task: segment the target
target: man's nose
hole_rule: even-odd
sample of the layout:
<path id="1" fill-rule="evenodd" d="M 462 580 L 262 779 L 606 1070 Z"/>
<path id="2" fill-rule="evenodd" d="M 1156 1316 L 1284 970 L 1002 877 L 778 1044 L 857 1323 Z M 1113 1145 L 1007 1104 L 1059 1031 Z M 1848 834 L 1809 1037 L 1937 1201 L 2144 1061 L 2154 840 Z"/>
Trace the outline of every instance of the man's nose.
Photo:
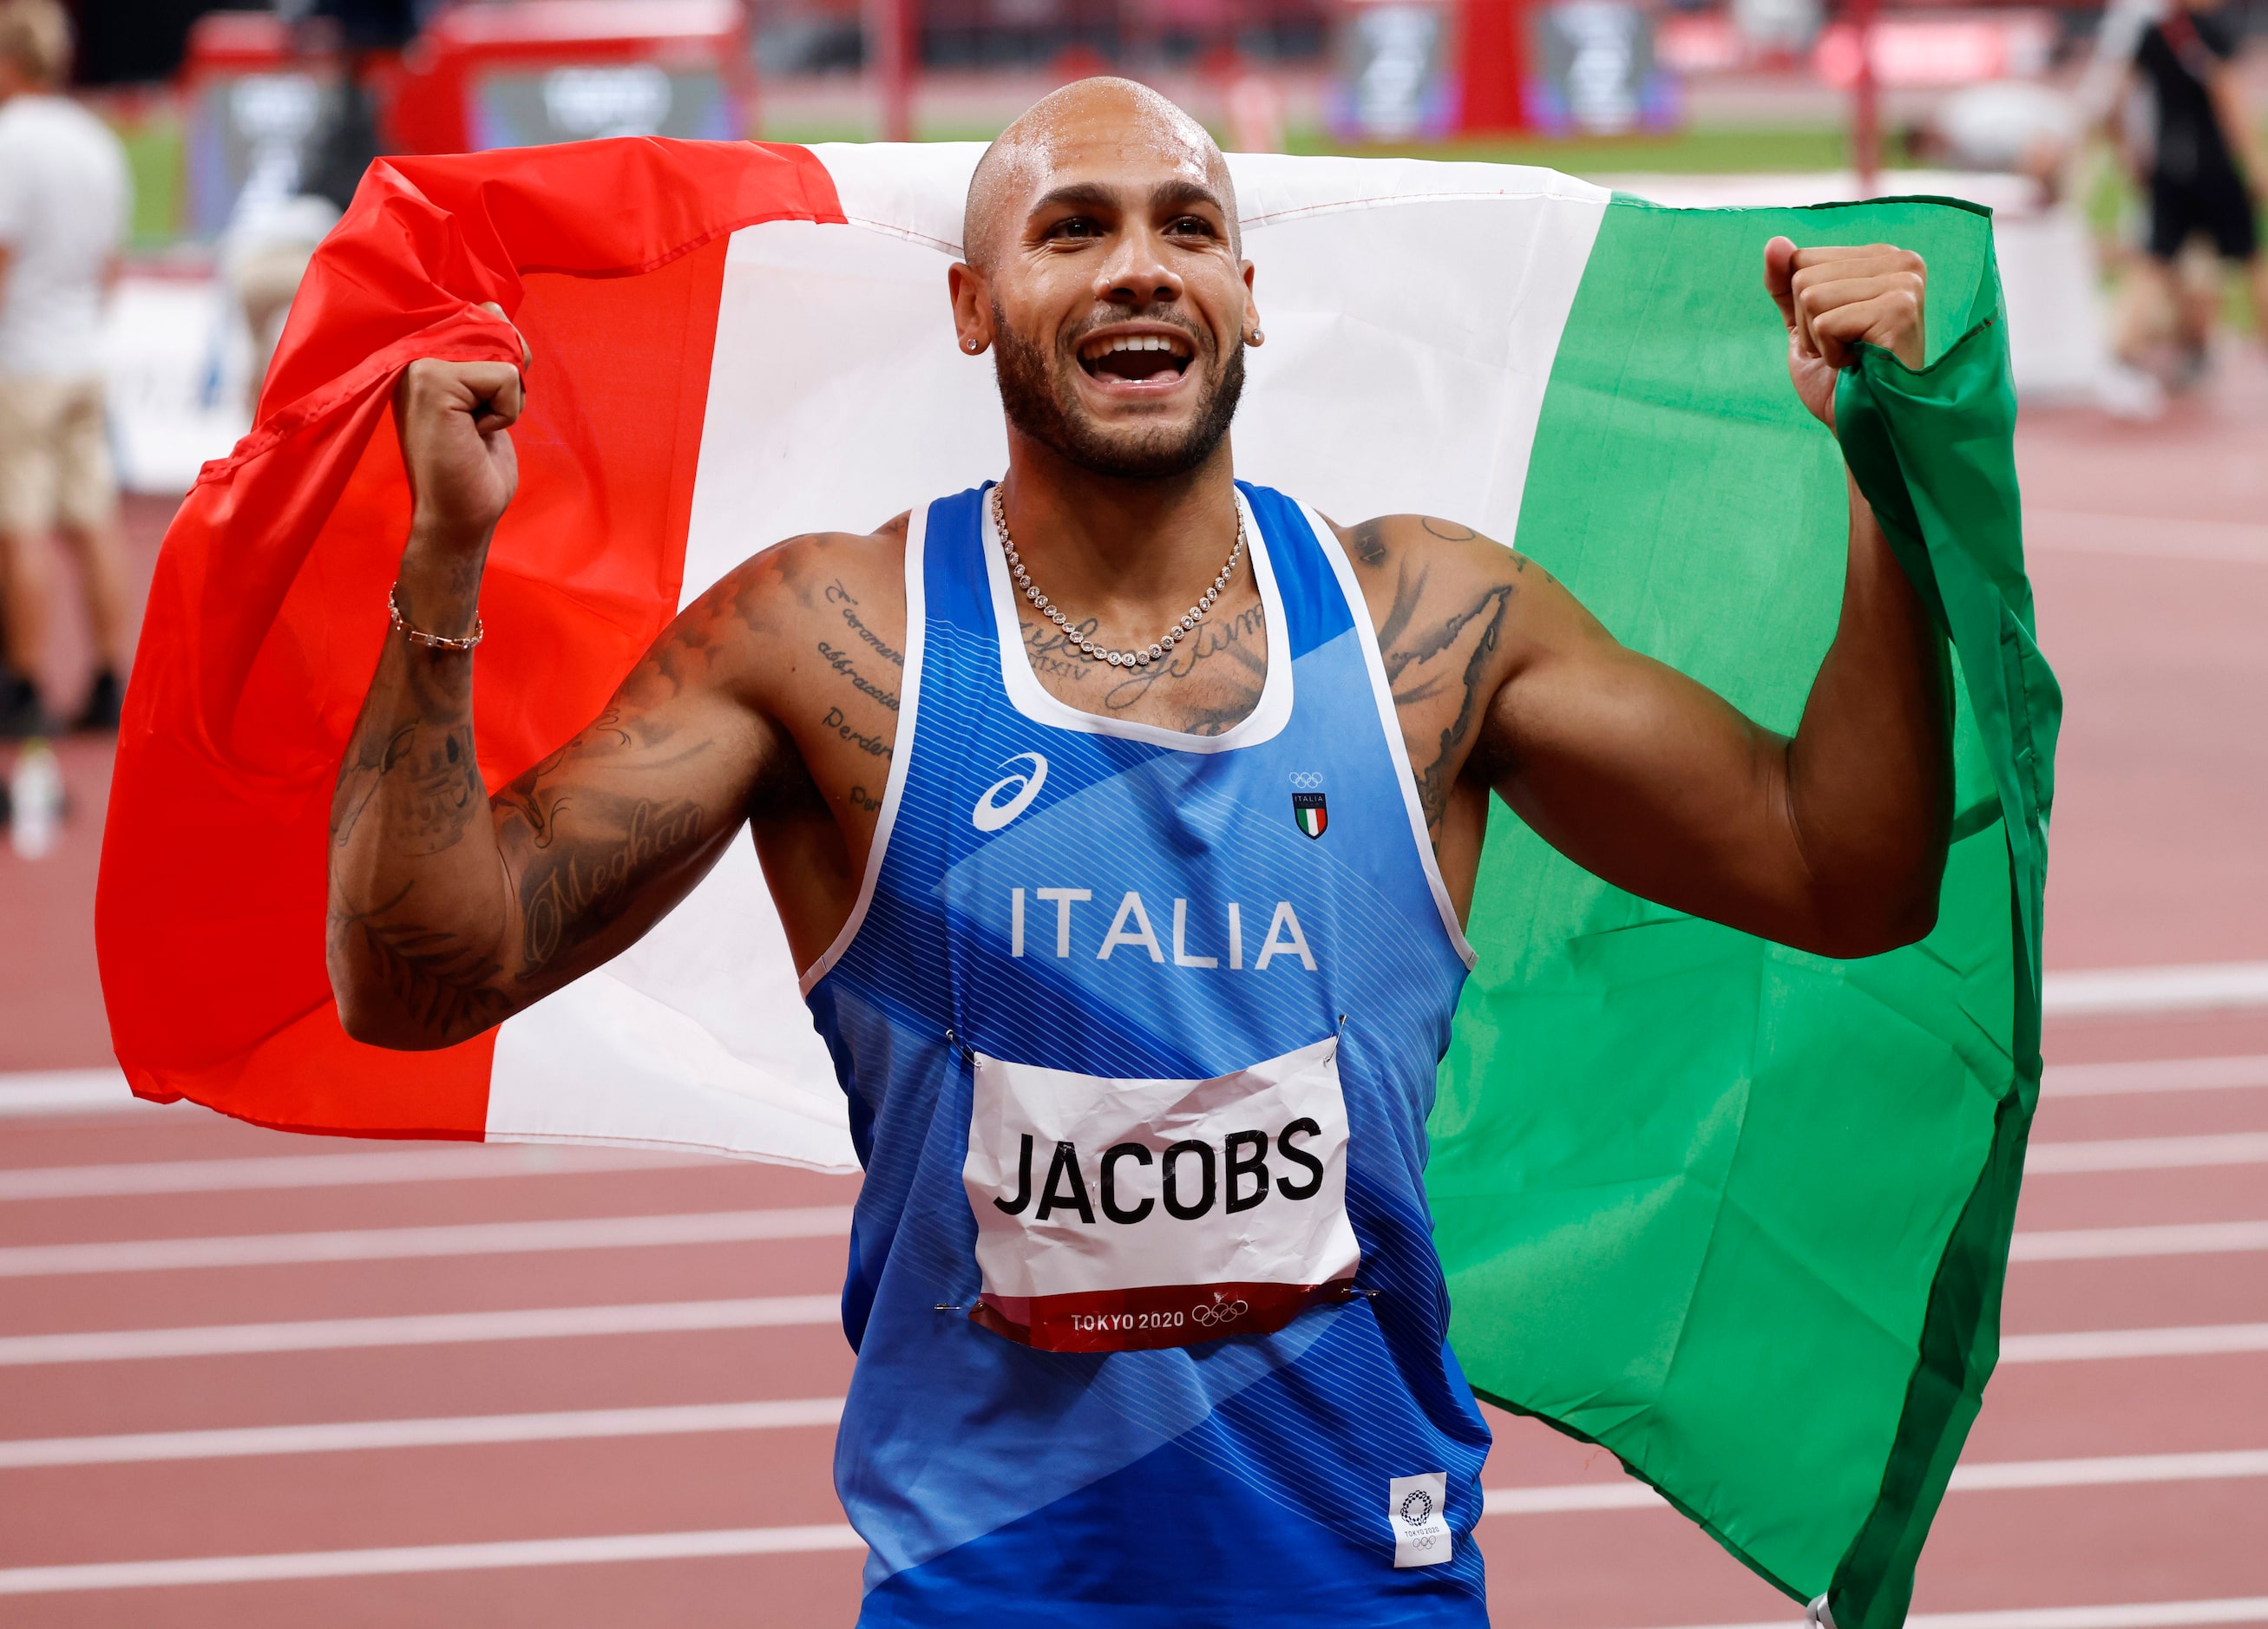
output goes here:
<path id="1" fill-rule="evenodd" d="M 1177 301 L 1183 290 L 1182 281 L 1165 259 L 1160 237 L 1145 229 L 1125 231 L 1099 271 L 1094 295 L 1099 301 L 1114 304 L 1139 305 Z"/>

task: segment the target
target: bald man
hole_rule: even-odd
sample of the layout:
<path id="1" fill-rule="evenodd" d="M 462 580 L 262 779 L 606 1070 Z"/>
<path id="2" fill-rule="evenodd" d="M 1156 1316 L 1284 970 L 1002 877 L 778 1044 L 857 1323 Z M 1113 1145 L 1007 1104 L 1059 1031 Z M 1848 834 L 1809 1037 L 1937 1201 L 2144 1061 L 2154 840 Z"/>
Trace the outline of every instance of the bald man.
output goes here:
<path id="1" fill-rule="evenodd" d="M 840 1496 L 870 1549 L 864 1625 L 1480 1625 L 1486 1618 L 1476 1523 L 1488 1432 L 1446 1343 L 1447 1299 L 1426 1220 L 1424 1124 L 1470 951 L 1464 936 L 1491 792 L 1580 864 L 1646 898 L 1828 956 L 1859 958 L 1911 942 L 1933 925 L 1948 831 L 1948 693 L 1942 647 L 1854 487 L 1842 620 L 1793 740 L 1764 730 L 1679 673 L 1622 648 L 1546 571 L 1454 521 L 1410 514 L 1340 525 L 1234 476 L 1229 430 L 1263 314 L 1226 165 L 1200 127 L 1145 89 L 1096 79 L 1057 92 L 1014 123 L 978 165 L 948 295 L 961 349 L 994 358 L 1011 452 L 1003 479 L 919 507 L 871 534 L 822 533 L 780 542 L 731 572 L 676 620 L 591 727 L 493 796 L 476 769 L 471 680 L 483 553 L 514 489 L 518 370 L 424 360 L 402 376 L 396 415 L 416 503 L 387 645 L 336 783 L 328 965 L 346 1028 L 381 1046 L 435 1048 L 476 1034 L 631 945 L 750 826 L 865 1163 L 843 1308 L 858 1360 L 838 1440 Z M 1775 238 L 1762 269 L 1786 320 L 1792 387 L 1821 419 L 1858 341 L 1920 363 L 1924 267 L 1896 248 L 1801 248 Z"/>

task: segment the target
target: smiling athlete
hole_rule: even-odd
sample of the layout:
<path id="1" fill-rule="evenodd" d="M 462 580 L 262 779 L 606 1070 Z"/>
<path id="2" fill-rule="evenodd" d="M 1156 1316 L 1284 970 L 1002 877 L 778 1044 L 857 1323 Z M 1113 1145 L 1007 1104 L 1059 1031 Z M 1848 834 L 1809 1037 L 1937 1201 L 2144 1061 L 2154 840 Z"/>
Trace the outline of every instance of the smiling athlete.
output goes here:
<path id="1" fill-rule="evenodd" d="M 1201 128 L 1145 89 L 1095 79 L 1042 101 L 990 148 L 973 178 L 951 309 L 963 350 L 993 353 L 1011 448 L 1005 480 L 922 506 L 874 533 L 792 539 L 732 571 L 676 620 L 590 728 L 492 797 L 474 753 L 471 649 L 485 548 L 513 492 L 519 370 L 419 361 L 399 384 L 396 417 L 416 502 L 387 643 L 339 777 L 332 821 L 330 974 L 350 1032 L 393 1048 L 440 1047 L 482 1031 L 630 945 L 751 826 L 865 1164 L 843 1304 L 858 1362 L 838 1439 L 837 1486 L 871 1552 L 865 1625 L 1483 1624 L 1476 1518 L 1488 1433 L 1446 1343 L 1448 1305 L 1426 1218 L 1424 1125 L 1470 952 L 1462 935 L 1492 792 L 1577 862 L 1647 899 L 1830 957 L 1864 957 L 1918 938 L 1933 922 L 1948 826 L 1948 685 L 1942 646 L 1854 486 L 1843 617 L 1793 740 L 1763 730 L 1677 672 L 1624 649 L 1542 569 L 1451 520 L 1402 515 L 1339 526 L 1281 494 L 1234 481 L 1228 430 L 1262 320 L 1226 165 Z M 1775 238 L 1764 277 L 1786 320 L 1793 386 L 1824 421 L 1839 368 L 1863 341 L 1920 363 L 1924 268 L 1896 248 L 1799 248 Z"/>

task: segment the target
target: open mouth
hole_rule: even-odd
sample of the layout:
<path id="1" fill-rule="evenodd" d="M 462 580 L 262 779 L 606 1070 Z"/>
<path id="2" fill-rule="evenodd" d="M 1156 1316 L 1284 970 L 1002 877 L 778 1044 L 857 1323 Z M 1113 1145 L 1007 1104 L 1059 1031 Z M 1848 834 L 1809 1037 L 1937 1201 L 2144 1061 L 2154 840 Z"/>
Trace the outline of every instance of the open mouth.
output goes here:
<path id="1" fill-rule="evenodd" d="M 1080 346 L 1078 357 L 1084 371 L 1096 378 L 1166 384 L 1180 378 L 1194 359 L 1194 346 L 1185 338 L 1176 334 L 1153 333 L 1098 337 Z"/>

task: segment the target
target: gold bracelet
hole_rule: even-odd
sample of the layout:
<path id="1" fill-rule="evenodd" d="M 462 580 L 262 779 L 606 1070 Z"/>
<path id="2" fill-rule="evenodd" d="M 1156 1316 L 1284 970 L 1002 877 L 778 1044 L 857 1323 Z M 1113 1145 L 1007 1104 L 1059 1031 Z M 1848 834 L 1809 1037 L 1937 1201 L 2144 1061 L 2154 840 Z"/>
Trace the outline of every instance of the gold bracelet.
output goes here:
<path id="1" fill-rule="evenodd" d="M 397 598 L 399 582 L 389 587 L 387 601 L 391 630 L 403 635 L 414 642 L 434 649 L 468 653 L 484 639 L 484 626 L 476 615 L 475 629 L 469 636 L 460 638 L 445 637 L 418 629 L 408 622 L 399 608 Z"/>

